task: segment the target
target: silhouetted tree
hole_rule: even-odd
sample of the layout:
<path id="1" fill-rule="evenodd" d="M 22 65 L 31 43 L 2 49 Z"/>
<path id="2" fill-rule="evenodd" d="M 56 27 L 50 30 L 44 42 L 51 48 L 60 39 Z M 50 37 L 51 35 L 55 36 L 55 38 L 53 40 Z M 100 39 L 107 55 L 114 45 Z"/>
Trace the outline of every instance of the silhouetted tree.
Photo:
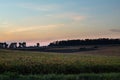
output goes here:
<path id="1" fill-rule="evenodd" d="M 21 41 L 19 44 L 19 48 L 25 48 L 26 46 L 26 42 L 21 43 Z"/>
<path id="2" fill-rule="evenodd" d="M 74 46 L 87 45 L 103 45 L 116 44 L 120 44 L 120 39 L 113 39 L 105 38 L 102 38 L 98 39 L 92 39 L 78 40 L 80 39 L 76 40 L 68 40 L 64 41 L 66 40 L 60 41 L 58 41 L 50 43 L 49 46 Z"/>
<path id="3" fill-rule="evenodd" d="M 5 41 L 4 43 L 0 43 L 0 48 L 8 48 L 8 45 Z"/>
<path id="4" fill-rule="evenodd" d="M 37 47 L 40 47 L 40 43 L 37 43 Z"/>
<path id="5" fill-rule="evenodd" d="M 9 48 L 17 48 L 17 43 L 11 43 L 9 46 Z"/>

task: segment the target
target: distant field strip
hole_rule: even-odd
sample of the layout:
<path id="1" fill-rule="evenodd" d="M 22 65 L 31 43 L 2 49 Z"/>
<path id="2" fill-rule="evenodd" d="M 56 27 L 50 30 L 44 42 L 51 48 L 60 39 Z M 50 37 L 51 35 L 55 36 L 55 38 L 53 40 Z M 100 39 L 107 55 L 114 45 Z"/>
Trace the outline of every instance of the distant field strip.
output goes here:
<path id="1" fill-rule="evenodd" d="M 6 73 L 1 75 L 0 76 L 0 80 L 120 80 L 120 73 L 111 73 L 97 74 L 92 73 L 90 74 L 77 74 L 63 75 L 65 74 L 58 75 L 54 74 L 40 75 L 20 75 L 13 73 Z"/>
<path id="2" fill-rule="evenodd" d="M 103 56 L 98 55 L 76 54 L 63 54 L 57 53 L 59 54 L 53 53 L 36 52 L 32 52 L 16 51 L 4 50 L 0 50 L 0 73 L 9 72 L 16 72 L 20 74 L 72 74 L 89 73 L 107 73 L 114 72 L 119 73 L 120 71 L 120 56 Z"/>

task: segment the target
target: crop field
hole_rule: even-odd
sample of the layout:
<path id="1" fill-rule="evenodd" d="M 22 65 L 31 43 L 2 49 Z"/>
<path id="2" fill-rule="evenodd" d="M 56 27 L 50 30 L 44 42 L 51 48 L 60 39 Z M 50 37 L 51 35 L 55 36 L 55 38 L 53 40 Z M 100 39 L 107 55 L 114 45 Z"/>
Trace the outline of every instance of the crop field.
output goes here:
<path id="1" fill-rule="evenodd" d="M 78 77 L 82 75 L 83 77 L 87 75 L 90 74 L 89 76 L 93 76 L 94 73 L 94 77 L 97 76 L 101 76 L 98 74 L 102 74 L 107 73 L 104 75 L 100 77 L 109 77 L 104 79 L 107 80 L 115 80 L 120 79 L 119 74 L 120 76 L 120 56 L 108 55 L 110 56 L 104 55 L 98 55 L 90 54 L 87 52 L 85 52 L 89 54 L 87 54 L 83 53 L 79 54 L 78 53 L 72 54 L 73 53 L 68 54 L 47 52 L 40 52 L 22 51 L 4 50 L 1 49 L 0 52 L 0 72 L 1 76 L 0 77 L 1 79 L 5 76 L 4 73 L 13 73 L 18 74 L 20 75 L 25 78 L 28 78 L 25 76 L 23 76 L 22 75 L 33 75 L 32 78 L 38 78 L 36 77 L 43 78 L 45 78 L 37 75 L 44 75 L 53 76 L 58 75 L 56 79 L 45 79 L 47 80 L 64 80 L 60 78 L 61 77 L 67 75 L 66 77 L 70 77 L 71 74 L 72 78 L 67 80 L 79 80 L 81 79 L 76 79 L 76 77 Z M 86 80 L 95 80 L 93 79 L 86 79 L 86 76 L 85 79 Z M 115 78 L 115 74 L 117 77 L 117 79 L 112 79 Z M 101 80 L 96 78 L 95 78 L 97 80 Z M 24 79 L 27 80 L 31 80 L 29 79 Z M 85 74 L 84 76 L 81 74 Z M 36 79 L 34 80 L 38 80 L 40 79 Z M 56 75 L 51 75 L 54 74 Z M 3 77 L 1 77 L 2 75 Z M 68 79 L 66 78 L 66 80 Z M 84 80 L 83 78 L 82 80 Z M 58 79 L 59 78 L 61 79 Z M 72 79 L 73 78 L 75 79 Z"/>
<path id="2" fill-rule="evenodd" d="M 63 75 L 65 74 L 58 75 L 54 74 L 40 75 L 20 75 L 13 73 L 6 73 L 1 75 L 0 76 L 0 80 L 120 80 L 120 73 L 109 73 L 95 74 L 93 73 L 89 74 L 85 73 L 87 74 L 75 74 Z"/>

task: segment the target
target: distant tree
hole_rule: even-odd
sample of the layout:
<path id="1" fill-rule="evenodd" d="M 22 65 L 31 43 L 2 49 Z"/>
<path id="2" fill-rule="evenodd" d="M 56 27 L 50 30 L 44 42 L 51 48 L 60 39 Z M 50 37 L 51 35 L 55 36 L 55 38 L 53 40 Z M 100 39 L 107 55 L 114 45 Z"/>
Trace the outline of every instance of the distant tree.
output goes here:
<path id="1" fill-rule="evenodd" d="M 19 46 L 19 48 L 25 48 L 26 46 L 26 42 L 22 42 L 22 44 L 20 41 Z"/>
<path id="2" fill-rule="evenodd" d="M 17 48 L 17 43 L 11 43 L 9 46 L 9 48 Z"/>
<path id="3" fill-rule="evenodd" d="M 5 41 L 4 43 L 0 43 L 0 48 L 8 48 L 8 45 Z"/>
<path id="4" fill-rule="evenodd" d="M 37 47 L 40 47 L 40 43 L 37 43 Z"/>
<path id="5" fill-rule="evenodd" d="M 103 45 L 116 44 L 120 44 L 120 39 L 113 39 L 105 38 L 102 38 L 98 39 L 92 39 L 78 40 L 80 39 L 74 40 L 65 40 L 67 41 L 64 40 L 60 41 L 56 41 L 49 44 L 49 46 L 74 46 L 87 45 Z"/>

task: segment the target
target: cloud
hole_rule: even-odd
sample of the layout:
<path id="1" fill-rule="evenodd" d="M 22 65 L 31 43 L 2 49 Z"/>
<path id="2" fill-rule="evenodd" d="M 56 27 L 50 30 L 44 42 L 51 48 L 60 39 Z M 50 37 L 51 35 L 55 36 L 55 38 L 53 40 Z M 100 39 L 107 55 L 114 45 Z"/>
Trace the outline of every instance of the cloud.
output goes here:
<path id="1" fill-rule="evenodd" d="M 6 33 L 7 34 L 11 34 L 25 32 L 31 32 L 40 30 L 41 31 L 53 29 L 57 27 L 61 27 L 65 25 L 63 24 L 54 24 L 50 25 L 45 25 L 41 26 L 43 25 L 33 26 L 27 27 L 29 26 L 24 27 L 20 27 L 20 26 L 15 28 L 15 26 L 13 30 L 13 28 L 8 30 Z"/>
<path id="2" fill-rule="evenodd" d="M 24 2 L 23 4 L 19 4 L 20 7 L 33 10 L 42 11 L 50 11 L 58 8 L 58 6 L 54 4 L 49 5 L 51 4 L 48 5 L 44 5 L 42 4 L 40 5 L 31 3 L 27 3 L 25 4 Z"/>
<path id="3" fill-rule="evenodd" d="M 73 16 L 71 16 L 69 17 L 75 21 L 80 21 L 86 18 L 85 16 L 75 15 Z"/>
<path id="4" fill-rule="evenodd" d="M 9 24 L 4 25 L 9 27 L 2 27 L 2 30 L 0 30 L 1 35 L 0 36 L 0 41 L 4 40 L 2 41 L 13 40 L 14 38 L 15 42 L 17 40 L 29 40 L 34 39 L 43 40 L 47 39 L 47 40 L 52 36 L 54 36 L 54 38 L 57 33 L 55 35 L 54 30 L 55 29 L 57 29 L 55 28 L 66 26 L 63 24 L 56 24 L 46 25 L 48 24 L 44 25 L 40 25 L 32 26 L 34 25 L 30 26 L 22 26 L 14 24 L 10 25 L 12 24 L 9 25 Z"/>
<path id="5" fill-rule="evenodd" d="M 80 21 L 86 19 L 86 16 L 81 15 L 77 13 L 71 13 L 73 12 L 69 13 L 64 13 L 58 14 L 48 15 L 46 16 L 58 19 L 66 19 L 74 21 Z"/>
<path id="6" fill-rule="evenodd" d="M 120 32 L 120 29 L 110 29 L 110 31 L 115 32 Z"/>
<path id="7" fill-rule="evenodd" d="M 64 25 L 72 24 L 76 24 L 77 25 L 78 24 L 79 26 L 79 23 L 85 20 L 86 20 L 87 16 L 84 16 L 77 13 L 60 13 L 62 14 L 58 13 L 53 13 L 55 14 L 50 14 L 40 15 L 30 16 L 24 17 L 21 23 L 19 24 L 22 26 L 30 26 L 28 27 L 33 26 L 40 26 L 38 25 L 42 26 L 40 25 L 44 26 L 48 25 L 61 24 L 66 24 Z"/>
<path id="8" fill-rule="evenodd" d="M 11 26 L 13 25 L 9 22 L 7 21 L 1 21 L 0 23 L 0 27 L 4 27 L 2 28 L 6 27 Z"/>

